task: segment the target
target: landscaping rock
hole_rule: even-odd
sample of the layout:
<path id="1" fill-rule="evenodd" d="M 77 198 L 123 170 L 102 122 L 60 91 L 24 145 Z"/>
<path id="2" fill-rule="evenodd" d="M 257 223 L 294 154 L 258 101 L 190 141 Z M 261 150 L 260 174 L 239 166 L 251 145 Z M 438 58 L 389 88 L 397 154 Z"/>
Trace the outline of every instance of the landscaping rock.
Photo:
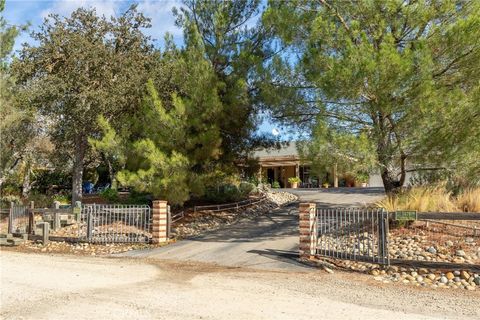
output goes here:
<path id="1" fill-rule="evenodd" d="M 334 271 L 327 267 L 322 268 L 328 273 L 333 274 L 334 272 Z"/>
<path id="2" fill-rule="evenodd" d="M 480 286 L 480 276 L 476 276 L 473 281 L 477 286 Z"/>
<path id="3" fill-rule="evenodd" d="M 436 254 L 437 252 L 437 250 L 433 247 L 429 247 L 427 250 L 428 252 L 432 254 Z"/>
<path id="4" fill-rule="evenodd" d="M 465 280 L 468 280 L 470 278 L 470 274 L 469 273 L 465 271 L 461 271 L 460 273 L 460 277 Z"/>
<path id="5" fill-rule="evenodd" d="M 457 250 L 456 253 L 456 255 L 460 257 L 464 257 L 466 255 L 465 252 L 466 251 L 461 250 Z"/>

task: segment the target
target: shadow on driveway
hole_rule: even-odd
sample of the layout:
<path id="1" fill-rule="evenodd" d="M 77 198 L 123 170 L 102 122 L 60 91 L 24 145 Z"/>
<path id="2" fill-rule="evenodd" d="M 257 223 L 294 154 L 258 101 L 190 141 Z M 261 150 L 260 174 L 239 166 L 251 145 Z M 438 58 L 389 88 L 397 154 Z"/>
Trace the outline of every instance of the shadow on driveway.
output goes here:
<path id="1" fill-rule="evenodd" d="M 299 259 L 298 251 L 294 251 L 267 249 L 262 250 L 250 250 L 246 252 L 250 253 L 257 254 L 257 255 L 283 263 L 287 263 L 297 267 L 306 268 L 315 268 L 311 264 Z"/>

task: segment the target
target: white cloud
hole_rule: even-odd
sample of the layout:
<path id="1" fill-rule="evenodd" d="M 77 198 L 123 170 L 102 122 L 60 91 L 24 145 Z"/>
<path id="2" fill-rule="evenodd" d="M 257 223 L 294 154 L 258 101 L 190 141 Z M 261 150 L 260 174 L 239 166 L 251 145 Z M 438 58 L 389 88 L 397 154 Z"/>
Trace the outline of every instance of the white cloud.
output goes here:
<path id="1" fill-rule="evenodd" d="M 142 13 L 151 20 L 152 27 L 148 29 L 144 30 L 146 34 L 159 41 L 162 46 L 163 38 L 166 32 L 168 32 L 173 35 L 174 39 L 177 43 L 181 42 L 183 36 L 182 29 L 175 27 L 175 19 L 171 10 L 175 7 L 180 8 L 181 4 L 180 0 L 141 0 L 137 2 L 129 1 L 105 0 L 56 0 L 48 7 L 43 9 L 40 14 L 42 18 L 46 18 L 49 14 L 54 13 L 64 16 L 68 16 L 79 7 L 92 8 L 96 9 L 97 14 L 106 16 L 107 17 L 120 15 L 125 10 L 133 3 L 138 3 L 137 10 Z"/>
<path id="2" fill-rule="evenodd" d="M 40 14 L 45 19 L 49 14 L 54 13 L 58 14 L 62 16 L 68 16 L 75 10 L 80 7 L 91 8 L 95 8 L 98 15 L 104 15 L 107 17 L 114 16 L 118 15 L 120 6 L 122 2 L 121 1 L 107 0 L 58 0 L 54 1 L 52 6 L 43 10 Z"/>
<path id="3" fill-rule="evenodd" d="M 175 37 L 182 37 L 182 30 L 175 26 L 175 19 L 171 10 L 175 7 L 179 8 L 181 4 L 179 0 L 143 0 L 138 3 L 138 10 L 151 19 L 152 27 L 148 30 L 146 30 L 146 33 L 156 39 L 162 39 L 166 32 L 170 33 Z"/>

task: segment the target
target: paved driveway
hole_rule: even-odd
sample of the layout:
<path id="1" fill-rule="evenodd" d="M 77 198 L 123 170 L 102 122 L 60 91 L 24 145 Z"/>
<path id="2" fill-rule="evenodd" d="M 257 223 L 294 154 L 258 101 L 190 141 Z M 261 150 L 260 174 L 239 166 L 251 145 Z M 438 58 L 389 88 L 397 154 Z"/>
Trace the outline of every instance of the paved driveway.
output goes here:
<path id="1" fill-rule="evenodd" d="M 234 224 L 206 234 L 185 240 L 160 248 L 138 251 L 132 251 L 125 254 L 134 257 L 168 259 L 184 261 L 194 261 L 214 263 L 226 266 L 236 266 L 266 269 L 308 270 L 310 268 L 297 260 L 298 244 L 298 203 L 294 203 L 285 207 L 271 211 L 269 214 L 251 219 L 244 219 Z M 287 189 L 286 191 L 298 194 L 300 202 L 314 202 L 323 207 L 346 206 L 356 206 L 375 201 L 383 197 L 383 190 L 376 188 L 354 188 L 342 189 Z"/>

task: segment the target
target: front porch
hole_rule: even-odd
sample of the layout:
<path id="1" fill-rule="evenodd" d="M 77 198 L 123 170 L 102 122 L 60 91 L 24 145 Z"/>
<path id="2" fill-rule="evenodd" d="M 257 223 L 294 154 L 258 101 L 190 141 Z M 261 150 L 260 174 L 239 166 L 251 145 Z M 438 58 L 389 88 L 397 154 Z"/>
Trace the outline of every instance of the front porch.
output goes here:
<path id="1" fill-rule="evenodd" d="M 266 182 L 272 185 L 277 181 L 281 188 L 289 188 L 293 187 L 291 183 L 288 182 L 289 178 L 295 177 L 299 178 L 301 182 L 298 185 L 299 188 L 318 188 L 322 186 L 324 177 L 317 177 L 311 174 L 309 165 L 302 164 L 298 161 L 289 162 L 273 161 L 267 162 L 260 162 L 260 166 L 258 176 L 259 180 Z M 330 173 L 326 173 L 326 179 L 334 187 L 338 187 L 338 177 L 335 170 Z"/>

